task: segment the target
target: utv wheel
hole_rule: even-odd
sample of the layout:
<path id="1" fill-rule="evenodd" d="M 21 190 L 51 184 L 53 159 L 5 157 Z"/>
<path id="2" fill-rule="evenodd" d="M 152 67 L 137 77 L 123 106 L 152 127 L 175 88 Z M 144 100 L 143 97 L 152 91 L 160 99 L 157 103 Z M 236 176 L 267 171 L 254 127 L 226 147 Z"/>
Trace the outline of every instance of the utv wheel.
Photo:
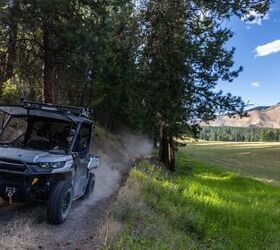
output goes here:
<path id="1" fill-rule="evenodd" d="M 95 183 L 95 175 L 92 173 L 90 173 L 88 184 L 87 184 L 84 196 L 83 195 L 83 199 L 88 199 L 93 192 L 94 191 Z"/>
<path id="2" fill-rule="evenodd" d="M 62 224 L 66 219 L 68 215 L 71 208 L 72 203 L 73 191 L 71 183 L 70 183 L 66 181 L 60 181 L 54 188 L 51 193 L 48 201 L 47 210 L 47 215 L 49 223 L 59 225 L 57 224 Z"/>

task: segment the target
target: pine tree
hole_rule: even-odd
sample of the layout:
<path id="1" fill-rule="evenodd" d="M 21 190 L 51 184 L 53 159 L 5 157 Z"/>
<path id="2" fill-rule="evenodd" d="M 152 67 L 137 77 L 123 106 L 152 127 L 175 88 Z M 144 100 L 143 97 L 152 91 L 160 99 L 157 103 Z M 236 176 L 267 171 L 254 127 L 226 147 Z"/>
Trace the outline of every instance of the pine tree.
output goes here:
<path id="1" fill-rule="evenodd" d="M 150 121 L 150 130 L 155 138 L 160 140 L 160 159 L 171 171 L 175 171 L 175 158 L 174 154 L 175 144 L 172 138 L 181 136 L 188 133 L 197 134 L 199 125 L 196 121 L 208 121 L 215 118 L 217 113 L 242 114 L 244 110 L 245 105 L 241 98 L 215 91 L 215 87 L 219 79 L 226 81 L 233 81 L 241 71 L 242 67 L 232 71 L 234 49 L 228 51 L 224 47 L 225 43 L 232 37 L 232 32 L 224 26 L 222 22 L 234 14 L 241 16 L 246 14 L 253 9 L 260 12 L 265 12 L 268 7 L 268 1 L 247 1 L 241 5 L 241 1 L 194 1 L 196 2 L 177 0 L 173 1 L 163 0 L 159 1 L 149 0 L 146 5 L 143 26 L 144 39 L 142 59 L 142 68 L 147 91 L 145 99 L 146 114 Z"/>

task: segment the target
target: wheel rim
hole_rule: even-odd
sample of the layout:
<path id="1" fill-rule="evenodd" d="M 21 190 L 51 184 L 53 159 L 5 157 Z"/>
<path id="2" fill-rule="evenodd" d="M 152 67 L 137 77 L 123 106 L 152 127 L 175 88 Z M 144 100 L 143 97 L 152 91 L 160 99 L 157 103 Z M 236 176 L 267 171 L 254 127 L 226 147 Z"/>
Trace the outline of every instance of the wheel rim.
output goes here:
<path id="1" fill-rule="evenodd" d="M 67 192 L 65 197 L 63 201 L 62 212 L 62 217 L 65 218 L 66 218 L 70 210 L 72 202 L 72 191 L 70 188 Z"/>

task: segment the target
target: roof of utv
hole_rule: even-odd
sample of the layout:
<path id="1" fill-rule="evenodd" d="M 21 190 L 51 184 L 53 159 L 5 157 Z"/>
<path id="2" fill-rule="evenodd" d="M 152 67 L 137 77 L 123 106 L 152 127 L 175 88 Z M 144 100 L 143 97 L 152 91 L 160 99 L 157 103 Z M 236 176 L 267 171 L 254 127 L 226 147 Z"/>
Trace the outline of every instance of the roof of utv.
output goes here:
<path id="1" fill-rule="evenodd" d="M 56 105 L 55 104 L 43 103 L 31 102 L 23 100 L 23 105 L 17 106 L 10 106 L 0 105 L 0 112 L 3 112 L 9 115 L 16 116 L 26 116 L 28 115 L 33 116 L 37 116 L 67 121 L 78 123 L 84 122 L 90 124 L 94 123 L 89 119 L 88 120 L 89 113 L 87 109 L 83 108 L 71 107 Z"/>

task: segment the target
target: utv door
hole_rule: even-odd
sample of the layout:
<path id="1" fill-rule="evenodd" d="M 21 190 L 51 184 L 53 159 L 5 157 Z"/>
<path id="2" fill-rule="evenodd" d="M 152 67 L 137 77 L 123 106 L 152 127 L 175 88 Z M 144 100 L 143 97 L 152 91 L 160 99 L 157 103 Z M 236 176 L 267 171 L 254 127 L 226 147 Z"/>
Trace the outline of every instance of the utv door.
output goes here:
<path id="1" fill-rule="evenodd" d="M 74 195 L 74 199 L 77 199 L 84 195 L 88 181 L 88 177 L 89 179 L 87 168 L 89 160 L 89 153 L 91 137 L 92 130 L 92 126 L 88 124 L 82 124 L 81 126 L 74 145 L 73 150 L 74 154 L 75 170 L 75 174 Z"/>

